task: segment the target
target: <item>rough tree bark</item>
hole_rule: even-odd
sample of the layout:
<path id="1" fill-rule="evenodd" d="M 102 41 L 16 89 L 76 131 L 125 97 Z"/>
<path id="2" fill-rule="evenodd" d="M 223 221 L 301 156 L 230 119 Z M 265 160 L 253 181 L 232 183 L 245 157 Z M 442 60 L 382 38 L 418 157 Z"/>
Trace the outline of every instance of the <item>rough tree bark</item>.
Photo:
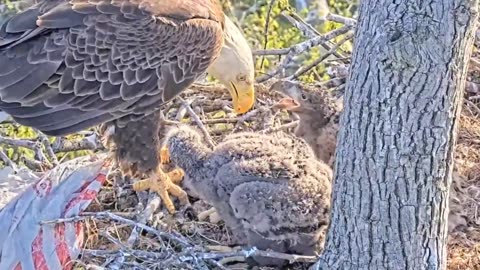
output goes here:
<path id="1" fill-rule="evenodd" d="M 344 99 L 345 107 L 341 122 L 337 152 L 332 217 L 324 253 L 313 269 L 376 269 L 445 269 L 448 205 L 457 122 L 461 106 L 467 64 L 471 54 L 474 30 L 477 22 L 478 0 L 445 0 L 441 1 L 413 0 L 362 0 L 348 85 Z"/>

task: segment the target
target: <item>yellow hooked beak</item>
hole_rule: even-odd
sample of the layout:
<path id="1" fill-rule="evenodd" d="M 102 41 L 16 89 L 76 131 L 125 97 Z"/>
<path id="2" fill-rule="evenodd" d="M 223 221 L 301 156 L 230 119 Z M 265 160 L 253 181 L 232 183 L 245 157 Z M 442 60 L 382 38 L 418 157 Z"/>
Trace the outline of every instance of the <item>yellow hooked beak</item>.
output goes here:
<path id="1" fill-rule="evenodd" d="M 254 86 L 245 84 L 247 86 L 238 86 L 236 85 L 232 82 L 230 82 L 231 87 L 230 87 L 229 91 L 232 97 L 233 101 L 233 105 L 234 111 L 238 114 L 242 114 L 247 112 L 253 107 L 255 99 L 254 92 Z"/>

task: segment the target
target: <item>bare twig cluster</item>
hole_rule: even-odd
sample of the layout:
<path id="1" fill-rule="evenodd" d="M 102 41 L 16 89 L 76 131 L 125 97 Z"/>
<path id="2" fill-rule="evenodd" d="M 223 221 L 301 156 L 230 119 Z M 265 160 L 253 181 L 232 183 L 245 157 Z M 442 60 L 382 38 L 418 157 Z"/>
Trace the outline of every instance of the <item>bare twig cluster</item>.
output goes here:
<path id="1" fill-rule="evenodd" d="M 19 154 L 19 158 L 15 161 L 18 165 L 22 165 L 33 171 L 42 171 L 46 169 L 51 169 L 59 164 L 57 154 L 62 153 L 66 153 L 84 150 L 101 150 L 103 148 L 96 135 L 92 132 L 88 132 L 86 136 L 82 135 L 75 137 L 82 137 L 79 139 L 71 139 L 63 137 L 50 138 L 38 131 L 32 129 L 32 132 L 37 136 L 30 139 L 20 138 L 22 139 L 8 137 L 6 133 L 6 126 L 12 126 L 16 128 L 21 126 L 8 120 L 0 123 L 0 156 L 4 163 L 12 166 L 13 162 L 6 153 L 6 149 L 11 149 L 15 151 L 22 149 L 30 150 L 33 154 L 33 159 L 23 153 Z"/>
<path id="2" fill-rule="evenodd" d="M 297 14 L 290 11 L 281 14 L 294 26 L 298 28 L 304 36 L 308 38 L 307 40 L 287 48 L 279 49 L 266 49 L 254 51 L 254 55 L 274 55 L 285 56 L 280 64 L 273 70 L 261 76 L 257 77 L 256 81 L 260 83 L 265 82 L 275 77 L 279 78 L 286 77 L 281 75 L 286 68 L 300 55 L 316 47 L 320 46 L 327 50 L 322 56 L 309 65 L 300 67 L 295 73 L 287 78 L 292 79 L 297 79 L 315 67 L 323 63 L 333 55 L 339 62 L 348 58 L 342 50 L 341 47 L 345 42 L 353 38 L 353 32 L 351 31 L 355 26 L 354 20 L 335 15 L 330 14 L 326 17 L 326 21 L 335 21 L 345 24 L 341 27 L 324 34 L 319 33 L 313 26 L 307 23 Z M 336 45 L 332 40 L 342 36 L 343 38 Z"/>
<path id="3" fill-rule="evenodd" d="M 248 258 L 254 256 L 259 256 L 282 259 L 292 262 L 301 262 L 312 263 L 316 261 L 316 256 L 304 256 L 268 251 L 260 250 L 254 247 L 221 252 L 208 250 L 207 247 L 193 244 L 189 239 L 175 232 L 166 232 L 152 227 L 125 217 L 108 212 L 97 212 L 93 213 L 86 213 L 75 217 L 44 221 L 43 225 L 80 221 L 87 218 L 99 220 L 107 220 L 111 223 L 116 223 L 134 227 L 132 235 L 126 245 L 113 236 L 110 232 L 104 231 L 103 234 L 111 243 L 118 247 L 116 250 L 97 250 L 87 249 L 83 250 L 82 257 L 101 257 L 109 259 L 114 259 L 116 264 L 110 264 L 108 269 L 120 269 L 121 265 L 130 264 L 125 258 L 133 257 L 137 259 L 141 259 L 146 264 L 151 266 L 160 267 L 157 269 L 171 269 L 168 267 L 177 267 L 183 265 L 190 265 L 198 269 L 209 269 L 207 265 L 215 266 L 223 269 L 227 269 L 221 264 L 221 260 L 230 261 L 229 258 Z M 132 248 L 134 240 L 138 235 L 141 230 L 155 237 L 161 247 L 158 251 L 150 251 L 140 250 Z M 144 266 L 137 265 L 141 269 L 149 269 Z"/>

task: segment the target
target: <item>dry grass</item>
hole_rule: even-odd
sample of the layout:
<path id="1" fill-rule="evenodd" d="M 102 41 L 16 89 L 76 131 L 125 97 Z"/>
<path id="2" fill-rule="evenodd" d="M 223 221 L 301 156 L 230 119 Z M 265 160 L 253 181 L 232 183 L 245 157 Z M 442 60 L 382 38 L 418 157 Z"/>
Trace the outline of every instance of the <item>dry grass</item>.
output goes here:
<path id="1" fill-rule="evenodd" d="M 480 258 L 479 260 L 480 252 L 480 244 L 476 244 L 475 246 L 471 247 L 467 247 L 464 245 L 461 244 L 457 245 L 449 245 L 448 255 L 449 253 L 448 268 L 450 270 L 476 270 L 480 269 Z"/>
<path id="2" fill-rule="evenodd" d="M 480 117 L 472 115 L 466 106 L 461 117 L 456 152 L 456 167 L 450 195 L 450 209 L 449 224 L 450 234 L 449 236 L 448 269 L 455 270 L 469 270 L 480 269 L 480 160 Z"/>
<path id="3" fill-rule="evenodd" d="M 480 220 L 478 210 L 480 199 L 480 119 L 465 108 L 461 116 L 456 154 L 456 164 L 454 182 L 452 186 L 449 247 L 448 269 L 480 269 Z M 227 111 L 224 106 L 230 104 L 229 97 L 224 90 L 214 87 L 201 87 L 189 91 L 182 97 L 186 100 L 197 97 L 192 103 L 192 107 L 204 124 L 214 141 L 220 141 L 224 135 L 242 130 L 252 130 L 257 131 L 280 127 L 292 120 L 287 114 L 271 110 L 270 106 L 279 98 L 273 93 L 268 93 L 265 86 L 258 85 L 258 106 L 246 117 L 238 117 Z M 148 226 L 167 232 L 178 232 L 196 247 L 203 247 L 212 251 L 229 251 L 230 233 L 224 225 L 198 221 L 191 212 L 182 211 L 174 216 L 169 215 L 161 206 L 161 210 L 148 217 Z M 131 190 L 130 184 L 117 179 L 115 186 L 111 180 L 101 191 L 96 202 L 92 203 L 88 212 L 109 211 L 138 221 L 149 202 L 145 194 L 137 194 Z M 126 245 L 132 237 L 132 226 L 116 223 L 91 219 L 87 221 L 87 236 L 84 248 L 91 250 L 119 250 L 119 243 Z M 160 241 L 153 235 L 146 233 L 140 233 L 137 239 L 130 248 L 138 250 L 160 253 L 166 251 L 171 253 L 166 258 L 179 251 L 178 243 L 170 241 Z M 140 269 L 165 269 L 157 260 L 142 260 L 132 256 L 124 258 L 123 267 L 136 267 Z M 85 265 L 102 265 L 115 256 L 92 256 L 92 254 L 84 254 L 77 266 L 83 269 Z M 196 264 L 190 261 L 172 266 L 167 269 L 202 269 Z M 167 115 L 169 119 L 178 119 L 181 105 L 177 101 L 169 110 Z M 208 205 L 201 201 L 191 198 L 195 213 L 208 209 Z M 228 265 L 228 269 L 245 269 L 245 262 L 233 262 Z M 307 269 L 308 264 L 297 264 L 291 269 Z M 188 116 L 182 120 L 194 124 Z M 220 269 L 211 265 L 207 265 L 213 269 Z M 154 201 L 150 204 L 159 204 Z"/>

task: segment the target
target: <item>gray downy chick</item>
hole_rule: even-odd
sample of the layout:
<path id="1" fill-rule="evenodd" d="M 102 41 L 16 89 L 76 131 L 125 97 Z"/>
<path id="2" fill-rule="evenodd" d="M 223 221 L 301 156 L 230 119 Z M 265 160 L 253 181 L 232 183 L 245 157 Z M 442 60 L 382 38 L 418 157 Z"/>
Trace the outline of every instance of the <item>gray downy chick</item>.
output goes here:
<path id="1" fill-rule="evenodd" d="M 286 80 L 276 81 L 271 87 L 270 90 L 276 91 L 285 96 L 275 107 L 287 110 L 299 116 L 299 124 L 295 130 L 295 135 L 305 140 L 312 148 L 317 158 L 322 160 L 333 167 L 337 139 L 337 135 L 339 128 L 339 121 L 343 106 L 340 100 L 335 99 L 328 91 L 321 89 L 316 89 L 299 83 Z"/>
<path id="2" fill-rule="evenodd" d="M 332 171 L 329 166 L 316 159 L 314 153 L 304 141 L 293 136 L 280 132 L 268 135 L 249 132 L 238 133 L 228 136 L 212 150 L 204 142 L 199 132 L 185 124 L 170 129 L 166 136 L 165 142 L 169 150 L 171 161 L 184 170 L 185 176 L 183 183 L 189 190 L 193 190 L 199 197 L 213 206 L 237 239 L 243 239 L 236 244 L 245 244 L 262 249 L 272 249 L 276 251 L 308 255 L 318 255 L 323 248 L 325 232 L 329 222 Z M 262 265 L 284 265 L 287 261 L 256 256 L 253 260 Z"/>

